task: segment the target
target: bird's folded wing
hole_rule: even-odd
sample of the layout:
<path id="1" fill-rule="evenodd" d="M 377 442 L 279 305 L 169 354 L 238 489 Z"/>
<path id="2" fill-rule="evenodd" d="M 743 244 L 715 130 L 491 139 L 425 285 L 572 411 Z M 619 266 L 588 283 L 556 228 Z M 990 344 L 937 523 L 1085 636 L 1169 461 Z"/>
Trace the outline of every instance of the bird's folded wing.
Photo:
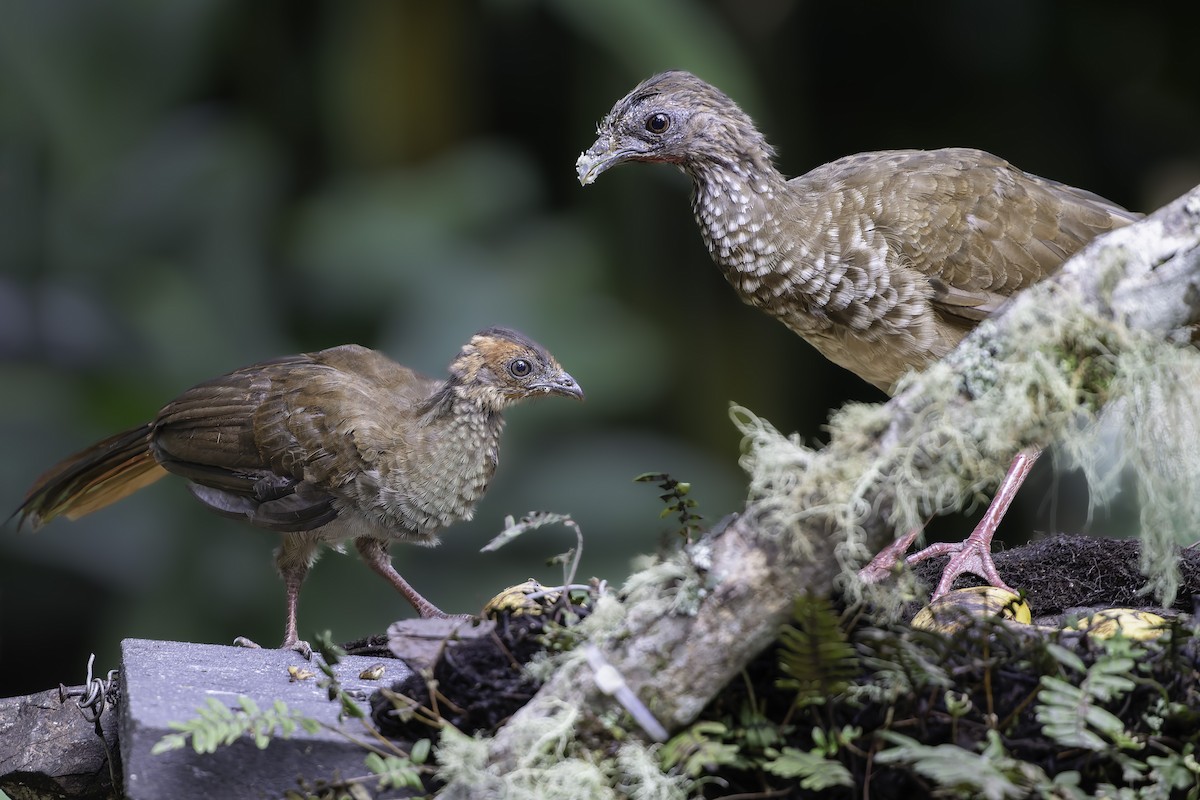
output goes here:
<path id="1" fill-rule="evenodd" d="M 161 411 L 155 423 L 154 446 L 159 462 L 169 471 L 191 480 L 193 495 L 215 511 L 273 530 L 308 530 L 326 524 L 336 516 L 334 500 L 355 475 L 372 468 L 381 451 L 403 447 L 404 441 L 378 432 L 396 426 L 431 382 L 367 348 L 350 345 L 314 353 L 280 358 L 241 369 L 188 390 Z M 370 447 L 362 445 L 369 432 Z"/>
<path id="2" fill-rule="evenodd" d="M 234 492 L 221 490 L 192 480 L 188 485 L 194 497 L 210 509 L 224 516 L 248 521 L 256 526 L 271 530 L 292 532 L 319 528 L 333 521 L 338 516 L 331 497 L 327 495 L 320 499 L 306 498 L 296 494 L 288 494 L 273 500 L 262 501 Z"/>
<path id="3" fill-rule="evenodd" d="M 878 215 L 880 226 L 896 231 L 895 239 L 906 265 L 929 277 L 933 307 L 943 315 L 975 323 L 994 312 L 1008 297 L 1054 272 L 1066 257 L 1095 237 L 1140 217 L 1089 192 L 1024 173 L 996 156 L 966 147 L 935 151 L 896 151 L 885 156 L 896 160 L 895 169 L 874 171 L 879 197 L 888 198 Z"/>
<path id="4" fill-rule="evenodd" d="M 293 531 L 314 529 L 331 521 L 336 516 L 330 486 L 314 485 L 305 469 L 306 463 L 321 456 L 320 447 L 295 435 L 292 428 L 313 429 L 321 424 L 321 411 L 297 402 L 304 388 L 329 368 L 314 362 L 307 354 L 259 363 L 193 387 L 162 409 L 156 421 L 153 442 L 156 456 L 165 469 L 188 479 L 195 497 L 217 513 L 245 520 L 268 529 Z"/>

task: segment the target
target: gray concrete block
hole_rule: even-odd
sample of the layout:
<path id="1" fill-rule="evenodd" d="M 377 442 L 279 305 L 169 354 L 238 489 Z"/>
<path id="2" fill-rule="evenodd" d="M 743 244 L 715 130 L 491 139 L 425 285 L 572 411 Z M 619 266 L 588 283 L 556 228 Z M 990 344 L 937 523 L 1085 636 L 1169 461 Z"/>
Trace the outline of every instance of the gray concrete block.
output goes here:
<path id="1" fill-rule="evenodd" d="M 323 729 L 313 735 L 299 730 L 289 739 L 273 738 L 266 750 L 259 750 L 248 737 L 210 754 L 196 754 L 191 746 L 151 756 L 151 749 L 164 735 L 173 732 L 168 724 L 197 718 L 197 709 L 213 698 L 232 708 L 237 706 L 239 694 L 249 697 L 264 709 L 280 698 L 293 710 L 343 729 L 361 741 L 367 736 L 361 720 L 337 721 L 339 704 L 328 701 L 326 691 L 317 685 L 322 673 L 312 664 L 291 651 L 129 639 L 122 642 L 120 729 L 119 733 L 126 795 L 133 800 L 205 798 L 280 798 L 286 790 L 299 788 L 302 782 L 331 781 L 370 774 L 363 762 L 368 752 L 337 732 Z M 344 689 L 361 693 L 360 705 L 367 711 L 366 696 L 381 686 L 388 686 L 407 675 L 408 667 L 400 660 L 349 656 L 334 669 Z M 308 680 L 291 681 L 288 666 L 311 668 L 318 676 Z M 384 663 L 384 675 L 377 680 L 361 680 L 358 675 L 369 666 Z M 395 797 L 408 796 L 397 793 L 380 796 Z"/>

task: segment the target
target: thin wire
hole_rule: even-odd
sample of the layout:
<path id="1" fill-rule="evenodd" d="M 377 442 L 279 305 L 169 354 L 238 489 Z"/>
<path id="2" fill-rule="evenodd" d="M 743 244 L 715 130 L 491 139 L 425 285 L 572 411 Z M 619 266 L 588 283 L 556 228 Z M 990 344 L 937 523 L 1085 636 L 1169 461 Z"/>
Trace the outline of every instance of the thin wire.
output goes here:
<path id="1" fill-rule="evenodd" d="M 102 729 L 101 720 L 104 712 L 109 705 L 115 706 L 119 699 L 119 691 L 117 683 L 118 670 L 109 670 L 104 678 L 92 676 L 95 653 L 91 653 L 88 660 L 85 682 L 82 686 L 68 687 L 60 682 L 59 689 L 60 704 L 71 698 L 76 698 L 76 704 L 85 720 L 93 724 L 95 732 L 102 742 L 105 752 L 111 781 L 114 788 L 119 786 L 115 773 L 111 749 Z"/>

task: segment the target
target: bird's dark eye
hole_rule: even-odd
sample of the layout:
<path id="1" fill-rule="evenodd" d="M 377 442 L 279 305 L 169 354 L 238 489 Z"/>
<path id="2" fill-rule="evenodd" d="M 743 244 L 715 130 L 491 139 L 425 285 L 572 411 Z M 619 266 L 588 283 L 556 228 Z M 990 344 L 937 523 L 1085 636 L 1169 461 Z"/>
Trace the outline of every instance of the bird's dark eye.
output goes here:
<path id="1" fill-rule="evenodd" d="M 528 376 L 532 370 L 532 364 L 527 360 L 518 358 L 510 362 L 508 368 L 510 372 L 514 377 L 521 378 Z"/>
<path id="2" fill-rule="evenodd" d="M 668 130 L 671 122 L 669 117 L 665 114 L 661 113 L 655 113 L 646 118 L 645 127 L 650 133 L 661 134 Z"/>

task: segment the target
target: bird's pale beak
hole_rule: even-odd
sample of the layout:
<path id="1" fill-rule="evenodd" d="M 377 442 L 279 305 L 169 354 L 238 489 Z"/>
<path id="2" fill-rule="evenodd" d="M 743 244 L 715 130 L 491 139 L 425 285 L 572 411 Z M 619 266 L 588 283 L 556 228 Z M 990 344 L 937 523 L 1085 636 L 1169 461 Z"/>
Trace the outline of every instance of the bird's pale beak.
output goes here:
<path id="1" fill-rule="evenodd" d="M 535 387 L 548 394 L 553 394 L 580 400 L 584 400 L 584 393 L 577 381 L 565 371 L 560 371 L 535 384 Z"/>
<path id="2" fill-rule="evenodd" d="M 576 163 L 577 174 L 581 185 L 585 186 L 593 182 L 601 173 L 631 155 L 626 151 L 613 148 L 613 143 L 611 137 L 602 137 L 597 139 L 590 149 L 580 155 Z"/>

